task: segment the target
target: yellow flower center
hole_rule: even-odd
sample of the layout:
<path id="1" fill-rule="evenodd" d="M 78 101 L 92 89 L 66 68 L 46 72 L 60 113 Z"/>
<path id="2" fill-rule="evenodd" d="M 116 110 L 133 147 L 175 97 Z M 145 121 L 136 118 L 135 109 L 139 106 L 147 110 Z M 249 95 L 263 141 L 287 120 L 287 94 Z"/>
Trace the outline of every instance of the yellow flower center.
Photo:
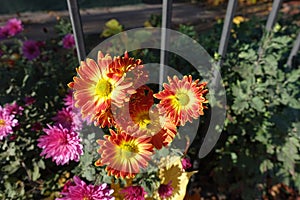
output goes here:
<path id="1" fill-rule="evenodd" d="M 6 123 L 5 120 L 1 119 L 0 120 L 0 127 L 5 126 Z"/>
<path id="2" fill-rule="evenodd" d="M 190 99 L 188 95 L 187 94 L 182 92 L 178 92 L 176 95 L 176 97 L 175 97 L 178 102 L 181 106 L 185 106 L 189 103 Z"/>
<path id="3" fill-rule="evenodd" d="M 133 156 L 135 156 L 133 155 L 139 152 L 138 150 L 138 146 L 131 141 L 132 142 L 128 141 L 130 142 L 125 142 L 121 143 L 120 148 L 121 152 L 121 156 L 124 158 L 125 156 L 125 158 L 129 158 Z"/>
<path id="4" fill-rule="evenodd" d="M 102 97 L 107 97 L 111 94 L 112 90 L 112 86 L 110 82 L 104 79 L 100 79 L 97 84 L 95 89 L 95 93 L 99 96 Z"/>

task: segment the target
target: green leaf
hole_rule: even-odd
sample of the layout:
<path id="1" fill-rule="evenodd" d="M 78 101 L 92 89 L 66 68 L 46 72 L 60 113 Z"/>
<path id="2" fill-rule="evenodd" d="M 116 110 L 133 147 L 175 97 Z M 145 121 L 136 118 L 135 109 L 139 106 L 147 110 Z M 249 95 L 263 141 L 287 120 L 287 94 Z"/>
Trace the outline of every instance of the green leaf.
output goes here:
<path id="1" fill-rule="evenodd" d="M 265 160 L 260 164 L 259 168 L 261 173 L 264 173 L 268 171 L 268 170 L 272 170 L 274 166 L 274 164 L 268 159 Z"/>
<path id="2" fill-rule="evenodd" d="M 35 181 L 41 176 L 39 169 L 39 167 L 37 163 L 35 162 L 33 162 L 33 168 L 34 166 L 32 174 L 32 180 Z"/>
<path id="3" fill-rule="evenodd" d="M 252 107 L 258 111 L 259 112 L 264 112 L 265 110 L 265 105 L 263 101 L 257 96 L 253 98 L 252 99 Z"/>

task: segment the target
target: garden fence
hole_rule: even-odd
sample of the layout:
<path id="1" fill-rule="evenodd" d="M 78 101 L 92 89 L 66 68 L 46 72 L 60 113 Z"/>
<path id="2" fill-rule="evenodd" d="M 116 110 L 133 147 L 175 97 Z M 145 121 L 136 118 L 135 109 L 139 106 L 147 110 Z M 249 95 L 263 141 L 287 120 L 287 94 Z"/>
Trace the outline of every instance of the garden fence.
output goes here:
<path id="1" fill-rule="evenodd" d="M 86 54 L 81 18 L 79 10 L 78 1 L 76 0 L 67 0 L 68 8 L 72 25 L 76 46 L 78 58 L 79 62 L 85 60 Z M 163 0 L 162 5 L 162 23 L 160 59 L 160 75 L 159 80 L 162 84 L 164 72 L 162 65 L 167 65 L 168 52 L 166 51 L 168 43 L 167 31 L 163 31 L 171 27 L 172 19 L 172 0 Z M 227 7 L 226 14 L 222 31 L 218 52 L 221 58 L 218 63 L 218 67 L 222 67 L 223 61 L 226 55 L 227 48 L 230 35 L 231 28 L 238 4 L 238 0 L 229 0 Z M 274 0 L 272 5 L 272 9 L 268 17 L 265 30 L 268 32 L 272 30 L 275 23 L 276 23 L 276 19 L 282 5 L 283 0 Z M 299 32 L 297 38 L 294 43 L 287 62 L 288 67 L 292 67 L 294 60 L 299 49 L 300 43 L 300 34 Z"/>

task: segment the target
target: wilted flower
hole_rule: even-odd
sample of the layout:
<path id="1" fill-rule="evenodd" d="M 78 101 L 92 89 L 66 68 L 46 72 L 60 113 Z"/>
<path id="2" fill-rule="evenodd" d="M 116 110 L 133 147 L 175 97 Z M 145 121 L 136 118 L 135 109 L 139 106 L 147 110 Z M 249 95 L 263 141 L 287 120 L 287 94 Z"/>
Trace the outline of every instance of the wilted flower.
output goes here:
<path id="1" fill-rule="evenodd" d="M 43 129 L 41 128 L 43 128 L 41 123 L 40 122 L 36 122 L 32 124 L 31 129 L 33 131 L 39 131 Z"/>
<path id="2" fill-rule="evenodd" d="M 66 34 L 62 40 L 63 46 L 63 47 L 67 49 L 70 49 L 74 47 L 75 45 L 75 40 L 73 34 L 67 34 L 67 36 Z"/>
<path id="3" fill-rule="evenodd" d="M 25 97 L 24 100 L 26 106 L 30 105 L 36 102 L 36 99 L 33 97 Z"/>
<path id="4" fill-rule="evenodd" d="M 67 163 L 71 160 L 78 162 L 80 157 L 83 153 L 83 146 L 80 144 L 81 140 L 78 133 L 75 132 L 62 127 L 61 125 L 57 126 L 52 126 L 48 125 L 48 128 L 45 128 L 44 131 L 47 135 L 42 135 L 38 140 L 38 147 L 42 148 L 41 156 L 45 156 L 45 158 L 49 158 L 52 157 L 52 161 L 55 161 L 57 165 L 63 165 Z"/>
<path id="5" fill-rule="evenodd" d="M 0 140 L 1 140 L 8 135 L 13 133 L 13 127 L 17 126 L 18 125 L 18 121 L 13 114 L 10 114 L 8 110 L 0 106 Z"/>
<path id="6" fill-rule="evenodd" d="M 105 183 L 98 185 L 94 185 L 90 184 L 88 185 L 82 180 L 77 176 L 73 177 L 74 182 L 68 183 L 67 188 L 64 188 L 63 192 L 60 193 L 65 197 L 60 198 L 56 198 L 56 200 L 114 200 L 115 198 L 111 195 L 113 192 L 113 190 L 109 188 L 107 184 Z"/>
<path id="7" fill-rule="evenodd" d="M 23 43 L 23 47 L 22 48 L 23 54 L 28 60 L 32 60 L 36 58 L 40 55 L 40 50 L 38 42 L 32 40 L 28 40 Z"/>
<path id="8" fill-rule="evenodd" d="M 145 199 L 145 195 L 148 194 L 144 191 L 143 187 L 139 186 L 129 186 L 120 191 L 124 196 L 125 200 L 143 200 Z"/>

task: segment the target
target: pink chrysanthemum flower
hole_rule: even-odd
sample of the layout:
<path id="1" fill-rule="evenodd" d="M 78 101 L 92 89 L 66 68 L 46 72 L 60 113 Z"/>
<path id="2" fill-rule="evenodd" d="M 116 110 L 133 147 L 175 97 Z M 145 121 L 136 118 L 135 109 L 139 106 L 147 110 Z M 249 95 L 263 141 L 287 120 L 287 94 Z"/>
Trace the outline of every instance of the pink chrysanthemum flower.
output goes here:
<path id="1" fill-rule="evenodd" d="M 62 110 L 58 111 L 55 117 L 54 117 L 51 119 L 55 121 L 55 125 L 57 126 L 60 124 L 65 128 L 69 129 L 70 130 L 77 131 L 81 130 L 82 126 L 82 122 L 79 115 L 73 112 L 71 108 L 62 108 Z"/>
<path id="2" fill-rule="evenodd" d="M 182 158 L 181 162 L 182 164 L 182 168 L 185 170 L 191 168 L 189 167 L 193 167 L 192 166 L 190 159 L 185 157 L 186 158 Z"/>
<path id="3" fill-rule="evenodd" d="M 171 182 L 171 181 L 167 184 L 160 184 L 159 189 L 158 187 L 158 192 L 161 199 L 166 199 L 172 196 L 174 188 L 172 187 Z"/>
<path id="4" fill-rule="evenodd" d="M 32 40 L 28 40 L 23 43 L 22 50 L 23 54 L 28 60 L 32 60 L 38 57 L 39 55 L 40 57 L 40 50 L 38 42 Z"/>
<path id="5" fill-rule="evenodd" d="M 0 40 L 3 39 L 7 38 L 8 36 L 9 38 L 9 31 L 7 27 L 5 26 L 1 27 L 0 28 Z"/>
<path id="6" fill-rule="evenodd" d="M 74 107 L 73 92 L 70 90 L 66 95 L 64 99 L 62 100 L 64 100 L 64 104 L 66 108 L 70 108 L 73 109 Z"/>
<path id="7" fill-rule="evenodd" d="M 18 125 L 18 121 L 13 114 L 10 114 L 4 107 L 3 109 L 0 105 L 0 140 L 2 140 L 8 135 L 13 133 L 13 127 L 17 126 Z"/>
<path id="8" fill-rule="evenodd" d="M 25 97 L 24 100 L 26 106 L 28 106 L 33 104 L 37 101 L 36 100 L 34 97 L 28 96 L 29 97 Z"/>
<path id="9" fill-rule="evenodd" d="M 208 91 L 209 90 L 205 89 L 207 83 L 199 83 L 199 80 L 193 81 L 192 76 L 184 76 L 180 81 L 176 75 L 172 78 L 168 77 L 169 84 L 165 83 L 163 84 L 164 90 L 154 95 L 155 98 L 160 99 L 160 104 L 159 102 L 158 106 L 160 110 L 160 113 L 165 114 L 173 120 L 176 125 L 180 125 L 184 126 L 187 121 L 192 122 L 192 118 L 197 119 L 199 116 L 204 114 L 203 109 L 205 108 L 204 104 L 208 102 L 205 96 Z"/>
<path id="10" fill-rule="evenodd" d="M 139 186 L 129 186 L 127 187 L 122 190 L 121 189 L 121 194 L 123 194 L 125 199 L 123 200 L 145 200 L 145 195 L 148 194 L 144 191 L 143 187 Z"/>
<path id="11" fill-rule="evenodd" d="M 11 18 L 13 19 L 8 20 L 7 24 L 5 26 L 8 30 L 9 36 L 14 36 L 19 33 L 23 30 L 22 23 L 22 21 L 15 18 Z"/>
<path id="12" fill-rule="evenodd" d="M 97 62 L 91 59 L 87 58 L 86 62 L 81 62 L 80 66 L 77 70 L 78 76 L 73 78 L 73 82 L 69 83 L 68 86 L 74 90 L 74 95 L 75 107 L 80 108 L 83 118 L 89 118 L 96 121 L 95 116 L 99 114 L 102 114 L 108 110 L 112 104 L 118 107 L 123 105 L 124 101 L 128 101 L 129 97 L 127 95 L 134 93 L 134 90 L 128 88 L 133 84 L 129 82 L 124 83 L 125 75 L 120 76 L 116 74 L 113 76 L 109 76 L 110 65 L 114 62 L 110 55 L 103 55 L 101 51 L 98 54 Z M 108 125 L 107 123 L 102 126 Z"/>
<path id="13" fill-rule="evenodd" d="M 73 48 L 75 45 L 75 40 L 73 34 L 67 34 L 67 36 L 66 34 L 62 40 L 62 43 L 64 48 L 69 49 Z"/>
<path id="14" fill-rule="evenodd" d="M 67 189 L 66 190 L 60 193 L 64 196 L 61 198 L 56 198 L 56 200 L 114 200 L 115 198 L 111 195 L 113 192 L 113 190 L 109 188 L 107 184 L 105 183 L 98 185 L 94 185 L 90 184 L 88 185 L 82 180 L 77 176 L 74 176 L 73 180 L 75 181 L 69 185 Z"/>
<path id="15" fill-rule="evenodd" d="M 15 102 L 14 102 L 10 104 L 6 104 L 4 108 L 6 109 L 8 113 L 15 115 L 22 115 L 22 111 L 25 109 L 21 106 L 20 106 Z"/>
<path id="16" fill-rule="evenodd" d="M 101 166 L 106 165 L 106 170 L 109 176 L 112 175 L 118 178 L 133 178 L 142 169 L 146 168 L 151 157 L 153 153 L 153 146 L 150 142 L 150 138 L 143 138 L 135 137 L 129 134 L 122 130 L 118 130 L 117 132 L 110 130 L 110 135 L 104 135 L 105 140 L 98 140 L 97 142 L 100 146 L 98 152 L 102 157 L 96 161 L 95 166 Z M 137 131 L 136 129 L 132 131 Z"/>
<path id="17" fill-rule="evenodd" d="M 81 155 L 83 155 L 83 146 L 80 144 L 81 140 L 78 133 L 75 132 L 62 127 L 61 125 L 57 126 L 52 126 L 48 125 L 48 128 L 44 128 L 43 130 L 46 134 L 47 135 L 42 135 L 38 140 L 38 147 L 42 148 L 41 156 L 45 156 L 45 158 L 49 158 L 52 157 L 52 161 L 57 163 L 55 164 L 59 165 L 63 165 L 69 163 L 70 160 L 74 160 L 74 161 L 78 162 Z"/>
<path id="18" fill-rule="evenodd" d="M 40 122 L 36 122 L 32 124 L 31 129 L 33 131 L 39 131 L 43 129 L 42 124 Z"/>

